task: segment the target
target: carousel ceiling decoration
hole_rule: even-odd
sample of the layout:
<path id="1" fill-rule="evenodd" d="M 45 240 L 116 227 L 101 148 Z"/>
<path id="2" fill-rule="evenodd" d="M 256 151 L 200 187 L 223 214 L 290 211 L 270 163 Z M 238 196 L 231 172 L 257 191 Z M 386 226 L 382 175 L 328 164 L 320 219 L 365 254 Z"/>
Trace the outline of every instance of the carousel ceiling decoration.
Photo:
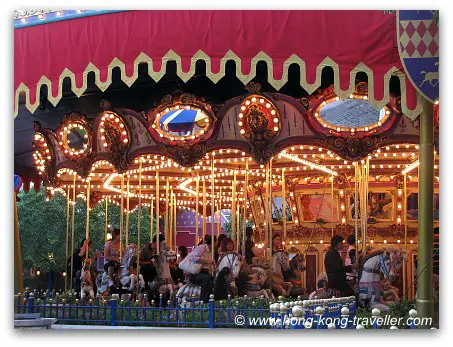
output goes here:
<path id="1" fill-rule="evenodd" d="M 395 107 L 396 102 L 392 100 L 385 108 L 391 111 L 381 126 L 365 131 L 342 131 L 338 133 L 321 125 L 313 114 L 323 102 L 335 98 L 332 87 L 302 102 L 279 94 L 260 94 L 258 86 L 254 85 L 247 96 L 232 99 L 224 105 L 213 107 L 194 95 L 184 94 L 164 97 L 160 104 L 146 114 L 113 107 L 110 102 L 102 100 L 103 111 L 93 118 L 77 113 L 68 114 L 55 131 L 44 129 L 37 122 L 34 143 L 35 167 L 51 194 L 60 190 L 65 192 L 76 182 L 77 195 L 84 195 L 90 182 L 90 204 L 94 205 L 107 197 L 112 203 L 120 204 L 121 196 L 131 198 L 129 210 L 136 208 L 139 195 L 145 205 L 157 200 L 165 202 L 164 186 L 174 193 L 180 208 L 195 208 L 201 194 L 209 200 L 199 199 L 198 206 L 209 205 L 213 201 L 227 210 L 234 203 L 243 204 L 246 199 L 242 190 L 247 179 L 249 194 L 256 194 L 256 189 L 262 189 L 266 176 L 265 156 L 256 153 L 268 153 L 272 161 L 272 184 L 278 192 L 284 172 L 288 187 L 290 212 L 293 221 L 299 220 L 296 189 L 316 189 L 332 182 L 341 186 L 340 197 L 342 205 L 340 217 L 341 225 L 347 222 L 345 190 L 354 178 L 354 168 L 357 163 L 369 160 L 370 182 L 390 184 L 406 173 L 409 182 L 416 182 L 416 175 L 413 171 L 418 165 L 418 135 L 410 135 L 411 127 L 403 122 Z M 402 137 L 390 136 L 396 143 L 381 141 L 379 147 L 363 147 L 360 159 L 351 160 L 333 147 L 324 147 L 315 143 L 324 143 L 323 138 L 335 136 L 338 141 L 361 137 L 364 142 L 371 136 L 384 136 L 386 132 L 395 131 L 395 122 L 399 119 L 404 132 Z M 278 140 L 291 121 L 297 121 L 300 128 L 311 122 L 323 131 L 314 133 L 307 130 L 307 137 L 291 137 Z M 277 140 L 287 144 L 278 152 L 274 145 Z M 159 181 L 161 189 L 158 197 L 156 190 Z M 292 113 L 300 107 L 300 115 Z M 303 105 L 308 109 L 305 113 Z"/>
<path id="2" fill-rule="evenodd" d="M 69 116 L 65 117 L 60 127 L 56 132 L 59 142 L 58 141 L 60 147 L 63 151 L 65 156 L 71 159 L 83 158 L 87 156 L 91 153 L 92 141 L 92 133 L 87 121 L 86 117 L 80 116 L 76 114 L 70 114 Z"/>
<path id="3" fill-rule="evenodd" d="M 246 85 L 256 76 L 256 65 L 263 60 L 268 66 L 268 82 L 278 91 L 288 82 L 288 70 L 291 65 L 298 65 L 300 72 L 300 85 L 310 94 L 315 92 L 321 85 L 322 70 L 327 67 L 333 69 L 335 94 L 342 100 L 354 93 L 356 76 L 360 72 L 367 74 L 369 83 L 367 101 L 377 110 L 381 110 L 390 100 L 389 82 L 392 76 L 400 80 L 402 113 L 411 119 L 415 119 L 421 111 L 421 99 L 403 71 L 394 38 L 395 13 L 385 13 L 381 11 L 126 11 L 99 16 L 85 17 L 43 26 L 33 26 L 16 29 L 14 37 L 15 43 L 14 79 L 15 101 L 14 115 L 18 114 L 19 100 L 33 113 L 40 104 L 42 86 L 48 88 L 44 96 L 55 106 L 63 97 L 63 80 L 70 79 L 70 90 L 79 98 L 87 90 L 89 73 L 94 73 L 95 84 L 103 92 L 112 84 L 112 70 L 117 67 L 121 72 L 121 80 L 129 87 L 138 79 L 138 64 L 146 64 L 149 76 L 157 82 L 165 75 L 168 62 L 175 61 L 179 78 L 185 83 L 194 76 L 197 61 L 205 61 L 207 78 L 216 83 L 225 76 L 226 62 L 234 61 L 236 68 L 236 77 Z M 75 37 L 85 37 L 77 42 L 78 50 L 73 50 Z M 378 43 L 369 37 L 370 31 L 380 38 Z M 345 21 L 355 23 L 354 28 L 342 25 Z M 327 23 L 322 31 L 312 29 L 319 27 L 320 23 Z M 58 25 L 58 30 L 49 30 L 51 25 Z M 103 47 L 94 51 L 90 47 Z M 263 40 L 262 32 L 268 33 Z M 355 28 L 368 28 L 361 31 Z"/>
<path id="4" fill-rule="evenodd" d="M 157 141 L 172 145 L 177 145 L 183 143 L 194 143 L 209 139 L 212 134 L 216 120 L 210 105 L 195 97 L 188 94 L 183 94 L 178 97 L 172 97 L 170 101 L 164 103 L 152 112 L 149 118 L 153 119 L 151 124 L 150 131 L 153 136 Z"/>
<path id="5" fill-rule="evenodd" d="M 272 152 L 270 149 L 272 142 L 280 132 L 281 126 L 280 116 L 276 107 L 269 98 L 259 94 L 251 94 L 242 102 L 238 116 L 238 125 L 240 129 L 240 133 L 252 146 L 255 159 L 260 163 L 266 163 L 272 156 Z"/>

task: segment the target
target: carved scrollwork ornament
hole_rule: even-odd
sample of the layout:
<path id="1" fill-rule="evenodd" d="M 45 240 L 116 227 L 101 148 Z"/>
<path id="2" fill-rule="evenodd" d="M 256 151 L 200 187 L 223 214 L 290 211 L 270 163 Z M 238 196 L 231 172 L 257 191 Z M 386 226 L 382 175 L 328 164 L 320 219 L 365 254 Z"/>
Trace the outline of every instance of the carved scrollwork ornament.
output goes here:
<path id="1" fill-rule="evenodd" d="M 252 154 L 256 162 L 260 164 L 265 164 L 271 159 L 274 154 L 273 141 L 280 132 L 281 126 L 280 116 L 278 110 L 272 101 L 264 95 L 254 93 L 246 97 L 242 102 L 238 116 L 238 125 L 240 130 L 240 134 L 245 138 L 251 147 Z M 251 86 L 249 90 L 256 90 L 256 86 Z"/>

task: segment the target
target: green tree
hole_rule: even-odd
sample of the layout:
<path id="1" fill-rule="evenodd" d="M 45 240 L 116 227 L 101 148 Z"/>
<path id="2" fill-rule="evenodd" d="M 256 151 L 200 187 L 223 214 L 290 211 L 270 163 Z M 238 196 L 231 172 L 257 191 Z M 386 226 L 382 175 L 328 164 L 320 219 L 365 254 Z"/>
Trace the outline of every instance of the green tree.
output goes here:
<path id="1" fill-rule="evenodd" d="M 19 230 L 21 242 L 22 261 L 24 268 L 34 267 L 46 271 L 51 270 L 64 271 L 66 266 L 65 254 L 66 240 L 66 197 L 62 194 L 56 193 L 51 200 L 46 200 L 44 188 L 38 192 L 32 190 L 27 193 L 23 191 L 18 194 L 20 200 L 17 205 L 18 209 Z M 105 203 L 100 203 L 90 210 L 90 238 L 93 242 L 91 249 L 91 255 L 97 249 L 102 250 L 104 246 L 105 216 Z M 86 227 L 86 200 L 77 197 L 76 204 L 74 239 L 74 251 L 78 248 L 85 237 Z M 140 245 L 150 240 L 150 221 L 149 208 L 143 206 L 141 216 L 141 230 Z M 130 214 L 129 227 L 129 243 L 138 243 L 138 209 Z M 120 217 L 120 207 L 111 203 L 108 207 L 108 223 L 113 227 L 119 227 Z M 68 253 L 71 254 L 71 220 L 70 220 Z M 153 218 L 154 226 L 153 225 L 154 234 L 156 229 L 155 218 Z"/>

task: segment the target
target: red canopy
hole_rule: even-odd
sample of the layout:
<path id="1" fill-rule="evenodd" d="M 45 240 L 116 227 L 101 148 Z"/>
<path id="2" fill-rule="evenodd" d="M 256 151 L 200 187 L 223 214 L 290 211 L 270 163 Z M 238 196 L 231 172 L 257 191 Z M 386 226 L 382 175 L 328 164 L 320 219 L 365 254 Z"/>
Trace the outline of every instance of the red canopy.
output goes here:
<path id="1" fill-rule="evenodd" d="M 49 92 L 48 99 L 55 105 L 62 98 L 62 80 L 68 76 L 72 82 L 72 89 L 78 97 L 87 89 L 87 73 L 95 72 L 97 86 L 104 91 L 112 81 L 112 69 L 118 66 L 121 70 L 121 78 L 129 87 L 137 78 L 139 63 L 148 63 L 148 74 L 157 82 L 164 74 L 167 61 L 176 60 L 178 76 L 186 81 L 194 75 L 196 60 L 206 61 L 207 77 L 216 82 L 225 74 L 225 62 L 233 59 L 236 63 L 236 75 L 245 84 L 254 78 L 257 61 L 266 61 L 268 68 L 268 81 L 278 90 L 287 82 L 289 64 L 295 63 L 300 66 L 302 87 L 310 93 L 320 87 L 322 67 L 333 67 L 335 92 L 341 97 L 346 97 L 354 90 L 355 76 L 358 72 L 367 72 L 369 84 L 369 101 L 377 107 L 381 107 L 388 102 L 390 76 L 397 76 L 401 82 L 401 101 L 403 112 L 410 118 L 416 118 L 421 109 L 421 100 L 403 72 L 396 43 L 396 15 L 380 11 L 127 11 L 15 29 L 14 48 L 15 65 L 14 69 L 15 111 L 17 116 L 18 93 L 25 93 L 26 106 L 32 113 L 39 106 L 39 87 L 47 83 Z"/>

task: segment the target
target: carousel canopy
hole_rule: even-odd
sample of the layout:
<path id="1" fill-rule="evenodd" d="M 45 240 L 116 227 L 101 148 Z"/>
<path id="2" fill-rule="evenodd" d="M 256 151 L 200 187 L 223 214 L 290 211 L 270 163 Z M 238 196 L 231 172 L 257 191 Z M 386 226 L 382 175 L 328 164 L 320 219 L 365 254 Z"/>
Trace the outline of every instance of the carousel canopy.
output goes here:
<path id="1" fill-rule="evenodd" d="M 146 64 L 149 77 L 157 82 L 164 76 L 168 62 L 175 61 L 177 66 L 177 75 L 184 83 L 194 78 L 197 61 L 205 61 L 207 78 L 217 84 L 225 75 L 227 61 L 234 61 L 237 78 L 245 85 L 255 78 L 258 62 L 265 62 L 267 66 L 267 78 L 271 86 L 279 91 L 288 81 L 288 72 L 291 65 L 296 65 L 300 73 L 300 86 L 310 94 L 321 86 L 321 72 L 327 67 L 334 69 L 334 92 L 342 99 L 348 97 L 354 90 L 357 73 L 364 73 L 368 76 L 369 88 L 368 101 L 378 110 L 389 102 L 391 76 L 399 79 L 401 94 L 401 107 L 404 114 L 413 120 L 421 111 L 421 101 L 403 71 L 396 44 L 396 14 L 383 11 L 126 11 L 79 18 L 52 22 L 47 18 L 64 16 L 65 10 L 57 13 L 40 13 L 37 20 L 47 24 L 28 26 L 23 23 L 16 28 L 14 38 L 14 68 L 15 116 L 19 111 L 19 104 L 23 103 L 31 113 L 36 111 L 42 98 L 47 98 L 54 106 L 61 100 L 65 83 L 69 83 L 70 89 L 78 98 L 87 92 L 89 75 L 94 72 L 95 85 L 103 92 L 112 84 L 112 70 L 119 67 L 121 73 L 121 79 L 129 88 L 138 78 L 139 65 Z"/>

